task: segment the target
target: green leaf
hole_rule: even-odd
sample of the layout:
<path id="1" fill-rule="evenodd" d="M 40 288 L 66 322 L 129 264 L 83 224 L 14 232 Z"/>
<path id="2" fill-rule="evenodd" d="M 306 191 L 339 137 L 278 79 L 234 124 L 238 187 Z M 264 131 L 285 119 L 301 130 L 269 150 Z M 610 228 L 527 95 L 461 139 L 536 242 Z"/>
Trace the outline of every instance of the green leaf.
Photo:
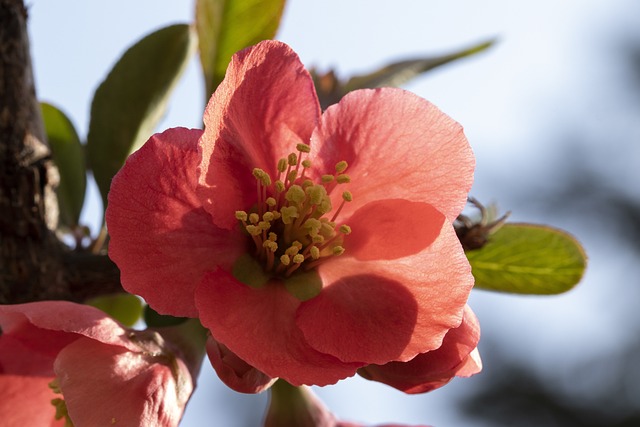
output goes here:
<path id="1" fill-rule="evenodd" d="M 162 315 L 158 313 L 149 306 L 147 305 L 144 309 L 144 320 L 148 327 L 162 327 L 175 326 L 183 323 L 188 320 L 187 318 L 175 317 L 168 315 Z"/>
<path id="2" fill-rule="evenodd" d="M 86 168 L 83 150 L 79 137 L 72 123 L 64 113 L 54 106 L 47 103 L 41 103 L 41 109 L 47 137 L 52 153 L 53 159 L 58 167 L 60 176 L 60 183 L 57 189 L 61 223 L 66 226 L 72 228 L 78 225 L 79 219 L 84 202 L 86 186 Z"/>
<path id="3" fill-rule="evenodd" d="M 401 61 L 390 64 L 370 74 L 355 76 L 348 80 L 344 88 L 348 92 L 356 89 L 365 88 L 387 87 L 389 86 L 396 87 L 406 83 L 419 75 L 437 67 L 462 58 L 470 56 L 483 51 L 487 49 L 494 44 L 494 39 L 471 47 L 442 56 Z"/>
<path id="4" fill-rule="evenodd" d="M 322 76 L 313 71 L 312 73 L 322 108 L 325 109 L 329 106 L 340 101 L 343 96 L 356 89 L 385 87 L 398 87 L 408 82 L 417 76 L 447 63 L 479 53 L 494 45 L 495 40 L 490 40 L 459 51 L 440 56 L 405 60 L 393 63 L 371 73 L 351 77 L 346 83 L 338 80 L 332 70 Z"/>
<path id="5" fill-rule="evenodd" d="M 196 48 L 196 35 L 189 25 L 179 24 L 161 29 L 147 36 L 126 51 L 97 90 L 93 98 L 87 146 L 87 153 L 89 162 L 103 199 L 105 207 L 111 179 L 124 163 L 129 154 L 138 149 L 151 135 L 165 112 L 170 94 Z"/>
<path id="6" fill-rule="evenodd" d="M 87 304 L 97 308 L 103 311 L 126 326 L 132 326 L 141 318 L 143 307 L 141 299 L 133 295 L 124 293 L 119 294 L 107 295 L 100 296 L 87 301 Z"/>
<path id="7" fill-rule="evenodd" d="M 568 291 L 579 282 L 583 275 L 586 265 L 586 254 L 577 240 L 564 231 L 541 225 L 508 223 L 503 226 L 491 236 L 487 244 L 480 249 L 466 252 L 471 265 L 477 288 L 496 291 L 525 294 L 556 294 Z"/>
<path id="8" fill-rule="evenodd" d="M 205 82 L 207 99 L 212 94 L 224 77 L 228 65 L 233 54 L 240 50 L 266 39 L 272 39 L 276 34 L 285 4 L 285 0 L 197 0 L 195 21 L 199 39 L 199 49 Z"/>

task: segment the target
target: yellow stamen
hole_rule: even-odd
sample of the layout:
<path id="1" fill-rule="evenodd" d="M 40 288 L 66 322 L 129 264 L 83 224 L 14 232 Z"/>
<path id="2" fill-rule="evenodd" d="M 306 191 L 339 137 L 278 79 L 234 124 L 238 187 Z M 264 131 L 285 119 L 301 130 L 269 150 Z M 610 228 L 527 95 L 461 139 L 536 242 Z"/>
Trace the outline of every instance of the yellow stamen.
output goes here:
<path id="1" fill-rule="evenodd" d="M 323 184 L 327 184 L 333 181 L 334 179 L 334 175 L 322 175 L 321 180 L 321 181 Z"/>
<path id="2" fill-rule="evenodd" d="M 297 151 L 279 159 L 274 172 L 277 179 L 272 181 L 271 176 L 261 168 L 254 168 L 252 172 L 257 184 L 257 205 L 249 211 L 236 211 L 234 215 L 254 241 L 256 248 L 254 261 L 263 267 L 266 277 L 279 276 L 283 278 L 289 277 L 297 271 L 301 266 L 308 270 L 328 260 L 345 252 L 343 244 L 345 237 L 351 233 L 351 228 L 345 224 L 337 226 L 336 221 L 346 202 L 352 201 L 353 197 L 349 191 L 342 191 L 342 200 L 337 209 L 333 210 L 331 194 L 337 185 L 350 183 L 350 176 L 344 173 L 348 167 L 347 162 L 342 161 L 335 164 L 335 173 L 322 175 L 319 179 L 310 179 L 306 174 L 312 169 L 312 161 L 304 156 L 312 151 L 308 144 L 296 144 Z M 331 217 L 327 216 L 330 212 L 334 212 Z"/>
<path id="3" fill-rule="evenodd" d="M 347 202 L 351 202 L 353 198 L 351 193 L 347 191 L 343 192 L 342 197 L 343 200 L 331 219 L 331 221 L 335 221 L 335 220 L 341 211 L 346 201 Z"/>
<path id="4" fill-rule="evenodd" d="M 336 177 L 337 184 L 338 183 L 340 184 L 345 183 L 349 183 L 350 181 L 350 177 L 346 174 L 341 174 Z"/>
<path id="5" fill-rule="evenodd" d="M 306 144 L 302 143 L 300 143 L 296 145 L 296 149 L 302 153 L 309 153 L 310 151 L 310 146 Z"/>

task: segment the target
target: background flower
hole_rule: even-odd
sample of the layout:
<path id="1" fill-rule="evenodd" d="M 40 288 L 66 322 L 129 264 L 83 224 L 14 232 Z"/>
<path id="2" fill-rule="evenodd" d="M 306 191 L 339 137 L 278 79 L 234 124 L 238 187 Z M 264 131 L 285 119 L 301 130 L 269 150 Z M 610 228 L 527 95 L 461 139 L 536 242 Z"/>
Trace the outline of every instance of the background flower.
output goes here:
<path id="1" fill-rule="evenodd" d="M 177 426 L 194 386 L 194 379 L 199 369 L 199 363 L 187 365 L 157 333 L 150 331 L 133 331 L 124 328 L 101 311 L 92 307 L 63 301 L 45 301 L 27 304 L 0 306 L 0 385 L 5 391 L 0 402 L 0 411 L 3 415 L 3 425 L 10 427 L 55 425 L 52 399 L 59 399 L 57 405 L 61 416 L 68 415 L 76 427 L 106 425 L 118 422 L 124 425 L 140 425 L 162 427 Z"/>

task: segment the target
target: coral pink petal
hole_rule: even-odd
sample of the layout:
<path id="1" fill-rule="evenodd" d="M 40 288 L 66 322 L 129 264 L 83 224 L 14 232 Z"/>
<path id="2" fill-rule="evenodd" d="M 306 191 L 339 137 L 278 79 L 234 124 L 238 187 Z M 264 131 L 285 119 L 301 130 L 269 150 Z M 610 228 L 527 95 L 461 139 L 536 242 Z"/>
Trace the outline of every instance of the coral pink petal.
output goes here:
<path id="1" fill-rule="evenodd" d="M 54 421 L 55 409 L 50 400 L 61 396 L 53 393 L 48 384 L 55 378 L 51 377 L 42 377 L 20 376 L 4 374 L 0 376 L 0 388 L 2 392 L 0 400 L 0 414 L 2 414 L 2 425 L 8 427 L 24 427 L 29 426 L 38 427 L 42 426 L 51 427 L 63 427 L 65 422 Z"/>
<path id="2" fill-rule="evenodd" d="M 367 361 L 376 360 L 389 361 L 399 357 L 409 343 L 416 322 L 418 309 L 414 295 L 401 283 L 376 274 L 360 273 L 347 276 L 337 280 L 323 290 L 319 296 L 302 304 L 299 313 L 298 322 L 310 344 L 345 361 Z M 312 337 L 313 333 L 321 336 Z"/>
<path id="3" fill-rule="evenodd" d="M 482 363 L 478 348 L 476 348 L 470 353 L 464 362 L 459 368 L 456 373 L 456 376 L 461 377 L 469 377 L 478 373 L 482 370 Z"/>
<path id="4" fill-rule="evenodd" d="M 455 376 L 469 376 L 478 372 L 481 368 L 476 348 L 480 335 L 478 320 L 467 305 L 462 324 L 457 328 L 450 330 L 445 337 L 440 348 L 417 356 L 408 362 L 392 362 L 381 366 L 377 365 L 371 365 L 359 370 L 358 373 L 368 379 L 385 383 L 402 391 L 410 394 L 428 392 L 445 385 Z"/>
<path id="5" fill-rule="evenodd" d="M 422 251 L 407 257 L 389 260 L 361 261 L 350 255 L 348 249 L 343 255 L 320 266 L 318 271 L 325 286 L 318 296 L 303 303 L 298 310 L 296 321 L 308 343 L 319 352 L 330 354 L 345 362 L 363 361 L 369 364 L 382 364 L 392 361 L 407 361 L 419 354 L 438 348 L 449 329 L 459 326 L 462 320 L 463 310 L 473 284 L 470 266 L 450 223 L 444 219 L 439 234 L 432 244 Z"/>
<path id="6" fill-rule="evenodd" d="M 276 179 L 275 173 L 277 161 L 294 151 L 297 143 L 307 144 L 320 116 L 320 109 L 312 80 L 293 50 L 281 42 L 268 40 L 239 52 L 234 56 L 227 70 L 225 78 L 212 97 L 204 113 L 205 130 L 199 144 L 202 156 L 198 193 L 205 207 L 220 227 L 231 228 L 237 224 L 233 211 L 249 209 L 256 202 L 256 182 L 252 175 L 253 168 L 258 167 L 271 174 L 272 180 Z"/>
<path id="7" fill-rule="evenodd" d="M 351 226 L 352 232 L 345 239 L 344 245 L 349 254 L 359 260 L 388 260 L 402 258 L 420 252 L 433 243 L 440 233 L 445 219 L 444 215 L 428 204 L 400 199 L 372 201 L 358 209 L 347 221 Z"/>
<path id="8" fill-rule="evenodd" d="M 321 124 L 312 137 L 312 155 L 316 174 L 331 173 L 336 163 L 343 160 L 350 164 L 346 172 L 351 178 L 351 182 L 344 187 L 353 193 L 353 201 L 344 207 L 345 217 L 362 205 L 374 200 L 396 198 L 429 203 L 444 214 L 452 222 L 464 207 L 472 182 L 475 163 L 474 157 L 460 125 L 427 101 L 409 92 L 392 88 L 371 90 L 360 90 L 349 93 L 337 104 L 328 108 L 322 117 Z"/>
<path id="9" fill-rule="evenodd" d="M 18 314 L 14 315 L 20 318 L 20 322 L 12 325 L 10 330 L 5 329 L 7 315 L 3 312 L 0 316 L 0 328 L 2 328 L 2 336 L 0 336 L 0 373 L 8 373 L 19 375 L 53 376 L 53 363 L 59 351 L 67 345 L 77 339 L 79 335 L 64 332 L 41 329 L 28 322 L 25 317 Z"/>
<path id="10" fill-rule="evenodd" d="M 309 346 L 294 322 L 295 313 L 301 302 L 289 293 L 281 283 L 268 283 L 264 287 L 257 289 L 242 284 L 225 271 L 218 270 L 207 275 L 196 291 L 196 299 L 202 324 L 209 329 L 216 340 L 222 343 L 245 362 L 273 378 L 279 377 L 294 385 L 310 384 L 321 385 L 332 384 L 353 374 L 364 363 L 344 363 L 329 355 L 320 353 Z"/>
<path id="11" fill-rule="evenodd" d="M 64 301 L 44 301 L 24 304 L 0 306 L 0 327 L 2 331 L 0 338 L 0 372 L 28 375 L 44 375 L 49 376 L 53 374 L 52 367 L 55 358 L 60 350 L 83 335 L 104 342 L 126 347 L 130 345 L 125 335 L 125 329 L 103 312 L 93 307 Z"/>
<path id="12" fill-rule="evenodd" d="M 193 384 L 187 368 L 177 360 L 175 370 L 179 378 L 175 378 L 168 361 L 142 352 L 136 353 L 114 346 L 106 345 L 86 338 L 82 338 L 63 349 L 56 361 L 55 369 L 71 420 L 77 426 L 107 426 L 111 425 L 161 427 L 177 426 L 189 397 L 193 389 Z"/>
<path id="13" fill-rule="evenodd" d="M 197 143 L 202 131 L 177 128 L 155 135 L 139 150 L 130 156 L 123 168 L 113 179 L 106 216 L 110 238 L 109 255 L 120 268 L 123 287 L 132 293 L 140 295 L 158 312 L 177 316 L 193 317 L 197 315 L 193 299 L 194 289 L 204 272 L 219 265 L 228 267 L 241 251 L 244 240 L 233 232 L 216 227 L 194 193 L 197 182 L 196 172 L 199 162 Z"/>
<path id="14" fill-rule="evenodd" d="M 228 348 L 211 337 L 209 337 L 206 348 L 209 359 L 213 367 L 221 380 L 229 387 L 237 392 L 246 393 L 259 393 L 269 388 L 276 380 L 266 375 L 247 363 L 232 352 Z"/>

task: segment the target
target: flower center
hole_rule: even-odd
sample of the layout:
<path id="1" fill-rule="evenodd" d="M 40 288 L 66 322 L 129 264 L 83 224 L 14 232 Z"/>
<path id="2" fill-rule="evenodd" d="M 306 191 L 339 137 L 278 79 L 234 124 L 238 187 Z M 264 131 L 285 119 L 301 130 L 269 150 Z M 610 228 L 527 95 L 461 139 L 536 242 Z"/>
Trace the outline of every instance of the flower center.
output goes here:
<path id="1" fill-rule="evenodd" d="M 251 211 L 236 211 L 236 216 L 255 244 L 254 259 L 260 263 L 264 272 L 270 277 L 277 276 L 288 278 L 295 272 L 309 271 L 330 258 L 340 255 L 344 252 L 343 238 L 352 231 L 348 225 L 337 226 L 336 219 L 345 204 L 353 199 L 349 191 L 342 192 L 342 202 L 331 216 L 332 204 L 328 194 L 338 185 L 350 182 L 349 176 L 344 173 L 348 165 L 344 160 L 335 164 L 335 173 L 322 176 L 318 182 L 314 182 L 305 175 L 311 166 L 311 161 L 303 158 L 310 150 L 309 144 L 297 144 L 297 153 L 292 153 L 278 161 L 277 168 L 278 174 L 275 181 L 263 169 L 255 168 L 253 174 L 257 183 L 257 206 Z"/>

